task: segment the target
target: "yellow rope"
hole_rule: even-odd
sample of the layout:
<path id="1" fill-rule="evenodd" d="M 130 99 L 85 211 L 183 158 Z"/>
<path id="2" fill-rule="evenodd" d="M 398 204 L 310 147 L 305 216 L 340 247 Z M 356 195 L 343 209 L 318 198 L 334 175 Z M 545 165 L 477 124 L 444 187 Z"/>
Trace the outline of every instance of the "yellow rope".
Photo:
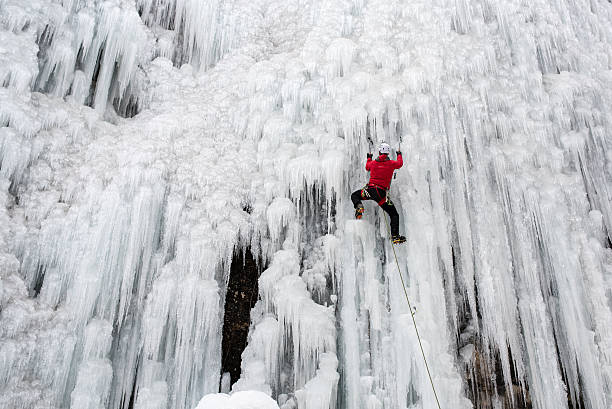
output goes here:
<path id="1" fill-rule="evenodd" d="M 397 256 L 391 234 L 390 225 L 386 212 L 384 214 L 392 246 L 394 256 L 397 267 L 398 274 L 400 278 L 403 290 L 407 301 L 414 326 L 418 341 L 425 365 L 427 372 L 438 408 L 441 409 L 441 407 L 436 391 L 429 367 L 426 358 L 414 315 L 415 315 L 412 308 L 403 278 L 401 272 Z"/>

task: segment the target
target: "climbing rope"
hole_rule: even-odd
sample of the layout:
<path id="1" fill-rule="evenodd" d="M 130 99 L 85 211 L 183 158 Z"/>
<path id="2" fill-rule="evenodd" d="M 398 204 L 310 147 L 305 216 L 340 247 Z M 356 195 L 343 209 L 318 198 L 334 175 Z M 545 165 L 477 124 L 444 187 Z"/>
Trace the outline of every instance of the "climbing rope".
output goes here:
<path id="1" fill-rule="evenodd" d="M 402 286 L 412 319 L 417 337 L 418 341 L 425 365 L 427 372 L 438 408 L 441 409 L 441 407 L 436 391 L 432 377 L 421 340 L 418 330 L 415 318 L 415 313 L 412 308 L 403 278 L 395 249 L 395 245 L 392 240 L 390 225 L 387 214 L 383 212 L 387 226 L 388 231 L 392 246 L 394 256 L 397 267 L 397 271 L 401 281 Z"/>

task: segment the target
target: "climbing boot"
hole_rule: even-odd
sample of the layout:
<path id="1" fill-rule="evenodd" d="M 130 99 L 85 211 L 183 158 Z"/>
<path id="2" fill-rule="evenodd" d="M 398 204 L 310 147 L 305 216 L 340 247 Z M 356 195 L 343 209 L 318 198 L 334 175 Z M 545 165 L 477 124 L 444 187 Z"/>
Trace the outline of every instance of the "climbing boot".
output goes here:
<path id="1" fill-rule="evenodd" d="M 355 218 L 359 220 L 360 219 L 362 218 L 364 211 L 364 206 L 361 204 L 359 204 L 355 209 Z"/>
<path id="2" fill-rule="evenodd" d="M 392 236 L 392 243 L 395 244 L 400 244 L 405 242 L 406 240 L 407 239 L 403 236 L 399 235 L 396 235 Z"/>

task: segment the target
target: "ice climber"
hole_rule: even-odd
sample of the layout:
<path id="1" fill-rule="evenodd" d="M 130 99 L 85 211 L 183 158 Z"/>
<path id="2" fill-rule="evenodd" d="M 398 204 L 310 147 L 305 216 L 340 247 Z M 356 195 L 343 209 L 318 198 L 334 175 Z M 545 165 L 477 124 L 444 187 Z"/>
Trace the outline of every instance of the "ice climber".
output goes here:
<path id="1" fill-rule="evenodd" d="M 375 160 L 372 159 L 373 155 L 369 152 L 367 155 L 366 170 L 370 172 L 370 178 L 368 184 L 363 188 L 352 193 L 351 199 L 355 208 L 355 215 L 356 219 L 361 219 L 364 212 L 364 207 L 361 200 L 374 200 L 389 215 L 392 239 L 392 243 L 402 243 L 406 241 L 405 237 L 399 235 L 399 215 L 394 205 L 387 195 L 391 180 L 395 170 L 401 168 L 403 164 L 401 152 L 397 151 L 397 160 L 390 160 L 389 155 L 391 150 L 390 145 L 386 143 L 382 143 L 379 147 L 379 157 Z"/>

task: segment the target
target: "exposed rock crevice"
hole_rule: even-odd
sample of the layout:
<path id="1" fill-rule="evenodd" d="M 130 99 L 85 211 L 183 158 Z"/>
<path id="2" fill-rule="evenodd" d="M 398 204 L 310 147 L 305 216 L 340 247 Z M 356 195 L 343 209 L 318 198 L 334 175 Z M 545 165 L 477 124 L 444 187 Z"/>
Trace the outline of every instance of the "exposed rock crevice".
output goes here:
<path id="1" fill-rule="evenodd" d="M 245 253 L 237 253 L 232 261 L 225 305 L 222 346 L 222 373 L 229 372 L 232 385 L 240 378 L 241 370 L 241 355 L 246 346 L 250 323 L 250 313 L 257 300 L 258 294 L 258 282 L 259 270 L 252 253 L 248 249 Z"/>

